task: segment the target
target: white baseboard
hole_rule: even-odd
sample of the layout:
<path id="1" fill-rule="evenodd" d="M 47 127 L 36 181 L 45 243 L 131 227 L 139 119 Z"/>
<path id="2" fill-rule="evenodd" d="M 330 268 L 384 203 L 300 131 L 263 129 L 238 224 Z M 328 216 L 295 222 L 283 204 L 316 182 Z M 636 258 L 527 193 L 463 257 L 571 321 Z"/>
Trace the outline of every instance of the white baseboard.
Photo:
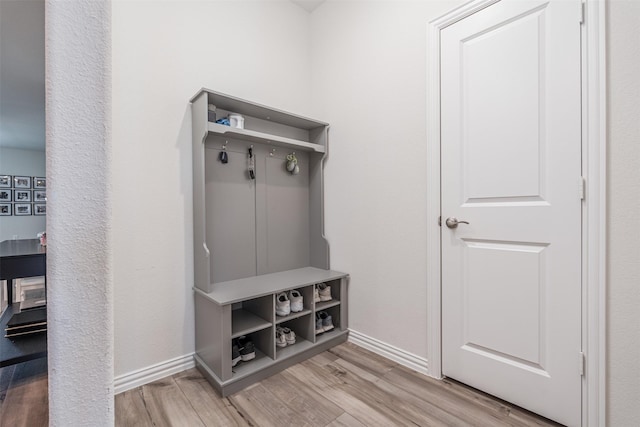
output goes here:
<path id="1" fill-rule="evenodd" d="M 134 371 L 118 376 L 114 380 L 114 394 L 118 394 L 137 387 L 191 368 L 195 367 L 194 354 L 192 353 L 186 355 L 177 357 L 169 360 Z"/>
<path id="2" fill-rule="evenodd" d="M 429 375 L 428 368 L 428 363 L 427 359 L 418 356 L 371 337 L 350 329 L 348 341 L 389 359 L 418 372 Z"/>

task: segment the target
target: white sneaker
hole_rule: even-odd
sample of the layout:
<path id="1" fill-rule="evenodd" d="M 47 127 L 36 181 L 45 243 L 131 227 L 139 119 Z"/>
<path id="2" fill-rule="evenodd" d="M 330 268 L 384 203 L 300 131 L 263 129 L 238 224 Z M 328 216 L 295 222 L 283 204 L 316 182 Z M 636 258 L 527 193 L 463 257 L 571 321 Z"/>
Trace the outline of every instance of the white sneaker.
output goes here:
<path id="1" fill-rule="evenodd" d="M 285 316 L 289 315 L 291 311 L 290 301 L 287 296 L 287 295 L 284 291 L 277 296 L 276 307 L 276 314 L 279 316 Z"/>
<path id="2" fill-rule="evenodd" d="M 296 340 L 296 334 L 291 329 L 284 327 L 286 328 L 282 328 L 282 331 L 284 335 L 287 345 L 291 345 L 295 344 Z"/>
<path id="3" fill-rule="evenodd" d="M 279 347 L 286 347 L 287 345 L 291 345 L 295 344 L 296 340 L 296 334 L 290 328 L 282 327 L 276 327 L 276 345 Z"/>
<path id="4" fill-rule="evenodd" d="M 291 312 L 299 312 L 303 310 L 303 298 L 299 291 L 295 290 L 291 290 L 288 295 L 290 302 L 290 308 Z"/>
<path id="5" fill-rule="evenodd" d="M 314 302 L 317 303 L 321 301 L 320 298 L 317 286 L 318 285 L 314 286 Z"/>
<path id="6" fill-rule="evenodd" d="M 277 329 L 276 327 L 276 346 L 279 347 L 286 347 L 287 343 L 285 335 L 283 332 L 282 328 L 278 327 Z"/>
<path id="7" fill-rule="evenodd" d="M 330 286 L 325 284 L 326 283 L 320 283 L 317 285 L 319 296 L 319 298 L 321 302 L 325 301 L 329 301 L 332 300 L 331 292 L 331 288 Z"/>

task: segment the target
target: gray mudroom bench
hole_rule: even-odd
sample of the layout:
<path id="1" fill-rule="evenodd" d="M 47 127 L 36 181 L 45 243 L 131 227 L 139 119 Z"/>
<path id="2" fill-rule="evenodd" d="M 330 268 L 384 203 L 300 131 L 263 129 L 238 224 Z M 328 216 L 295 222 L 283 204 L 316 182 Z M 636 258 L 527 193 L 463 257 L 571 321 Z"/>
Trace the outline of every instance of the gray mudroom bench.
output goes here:
<path id="1" fill-rule="evenodd" d="M 346 340 L 348 335 L 347 274 L 330 270 L 328 241 L 324 237 L 323 180 L 324 161 L 328 151 L 328 124 L 257 104 L 203 88 L 191 100 L 193 134 L 194 275 L 196 366 L 224 397 Z M 275 311 L 277 294 L 294 289 L 302 293 L 304 310 L 279 317 Z M 243 336 L 250 336 L 256 348 L 256 359 L 232 366 L 232 340 Z M 210 105 L 215 105 L 215 118 L 224 118 L 231 114 L 240 114 L 244 119 L 244 128 L 233 127 L 209 121 Z M 276 327 L 288 327 L 297 334 L 296 344 L 276 347 Z M 321 311 L 331 315 L 335 329 L 316 336 L 315 328 L 316 316 Z M 314 285 L 324 283 L 331 287 L 331 301 L 314 302 Z M 299 174 L 287 170 L 287 156 L 296 158 Z"/>

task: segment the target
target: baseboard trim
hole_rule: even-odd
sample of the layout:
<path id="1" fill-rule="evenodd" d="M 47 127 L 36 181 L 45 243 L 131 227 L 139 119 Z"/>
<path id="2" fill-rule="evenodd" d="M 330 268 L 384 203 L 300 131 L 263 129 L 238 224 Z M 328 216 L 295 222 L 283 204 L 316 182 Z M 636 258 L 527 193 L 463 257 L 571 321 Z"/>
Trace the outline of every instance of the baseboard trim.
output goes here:
<path id="1" fill-rule="evenodd" d="M 350 329 L 348 341 L 389 359 L 418 372 L 429 375 L 427 359 L 418 356 L 366 335 L 352 329 Z"/>
<path id="2" fill-rule="evenodd" d="M 195 367 L 194 354 L 192 353 L 181 356 L 153 365 L 134 371 L 118 376 L 114 380 L 114 394 L 118 394 L 126 391 L 188 369 Z"/>

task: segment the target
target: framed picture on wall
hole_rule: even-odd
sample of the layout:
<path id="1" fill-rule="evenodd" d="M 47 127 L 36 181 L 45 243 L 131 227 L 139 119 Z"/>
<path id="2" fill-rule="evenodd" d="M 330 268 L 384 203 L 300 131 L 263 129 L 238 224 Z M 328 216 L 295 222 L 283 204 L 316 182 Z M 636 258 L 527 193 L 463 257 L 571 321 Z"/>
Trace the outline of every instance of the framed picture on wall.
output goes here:
<path id="1" fill-rule="evenodd" d="M 0 203 L 0 216 L 11 216 L 12 214 L 12 205 L 8 203 Z"/>
<path id="2" fill-rule="evenodd" d="M 14 206 L 14 215 L 17 216 L 24 216 L 31 215 L 32 213 L 31 204 L 29 203 L 16 203 Z"/>
<path id="3" fill-rule="evenodd" d="M 33 193 L 33 201 L 42 203 L 46 202 L 46 191 L 40 190 L 34 190 Z"/>
<path id="4" fill-rule="evenodd" d="M 46 215 L 46 204 L 44 204 L 34 203 L 33 208 L 34 206 L 34 215 Z"/>
<path id="5" fill-rule="evenodd" d="M 12 179 L 11 175 L 0 175 L 0 188 L 11 188 L 12 180 Z"/>
<path id="6" fill-rule="evenodd" d="M 31 201 L 31 191 L 29 190 L 16 190 L 18 189 L 14 190 L 14 201 L 18 203 L 18 202 L 22 203 Z"/>
<path id="7" fill-rule="evenodd" d="M 14 176 L 14 188 L 18 189 L 19 188 L 31 188 L 31 178 L 27 176 Z"/>
<path id="8" fill-rule="evenodd" d="M 42 177 L 34 177 L 33 180 L 33 188 L 38 189 L 42 189 L 46 188 L 46 178 Z"/>
<path id="9" fill-rule="evenodd" d="M 12 202 L 12 197 L 11 190 L 8 190 L 0 189 L 0 203 Z"/>

